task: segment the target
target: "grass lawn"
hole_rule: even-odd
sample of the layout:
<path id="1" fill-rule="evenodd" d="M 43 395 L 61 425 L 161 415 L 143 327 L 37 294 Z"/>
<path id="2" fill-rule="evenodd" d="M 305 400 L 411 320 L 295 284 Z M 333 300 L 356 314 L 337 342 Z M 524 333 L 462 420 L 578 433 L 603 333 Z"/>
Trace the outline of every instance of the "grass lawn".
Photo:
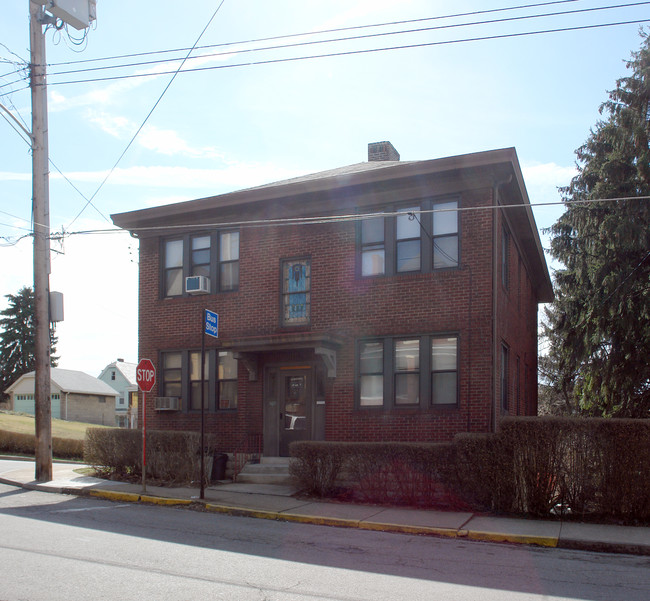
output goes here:
<path id="1" fill-rule="evenodd" d="M 16 414 L 4 411 L 0 411 L 0 431 L 34 434 L 35 430 L 35 420 L 34 416 L 22 414 Z M 52 419 L 52 436 L 58 438 L 81 440 L 85 440 L 86 429 L 90 427 L 105 427 L 92 424 L 66 421 L 57 419 Z"/>

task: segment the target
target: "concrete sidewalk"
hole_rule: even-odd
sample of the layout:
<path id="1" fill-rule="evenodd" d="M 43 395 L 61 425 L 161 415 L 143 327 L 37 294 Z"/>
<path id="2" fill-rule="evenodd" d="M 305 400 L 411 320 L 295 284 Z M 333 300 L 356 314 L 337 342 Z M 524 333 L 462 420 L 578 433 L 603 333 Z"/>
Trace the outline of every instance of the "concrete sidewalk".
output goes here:
<path id="1" fill-rule="evenodd" d="M 199 499 L 199 488 L 176 488 L 149 486 L 144 493 L 141 485 L 109 481 L 81 475 L 74 471 L 84 466 L 77 464 L 53 463 L 53 481 L 45 483 L 34 482 L 34 461 L 3 460 L 0 472 L 0 482 L 29 489 L 67 494 L 101 497 L 109 500 L 174 505 L 186 505 L 199 504 L 209 511 L 241 516 L 390 532 L 442 536 L 494 542 L 504 542 L 597 551 L 650 555 L 650 528 L 582 523 L 508 518 L 462 512 L 453 512 L 306 500 L 293 497 L 294 489 L 286 486 L 222 483 L 206 488 L 204 500 Z"/>

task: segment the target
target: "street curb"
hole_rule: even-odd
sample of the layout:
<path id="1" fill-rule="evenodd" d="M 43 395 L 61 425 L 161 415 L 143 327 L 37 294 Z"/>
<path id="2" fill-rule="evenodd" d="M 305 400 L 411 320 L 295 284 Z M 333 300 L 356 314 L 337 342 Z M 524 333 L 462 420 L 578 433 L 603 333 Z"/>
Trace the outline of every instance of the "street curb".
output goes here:
<path id="1" fill-rule="evenodd" d="M 50 487 L 37 482 L 21 483 L 0 477 L 0 483 L 25 489 L 79 496 L 89 496 L 114 501 L 172 506 L 199 507 L 211 512 L 240 517 L 245 517 L 308 524 L 415 535 L 425 535 L 497 543 L 509 543 L 550 548 L 608 553 L 617 553 L 650 556 L 650 545 L 641 545 L 633 543 L 610 543 L 602 541 L 585 541 L 555 537 L 509 534 L 496 532 L 476 531 L 464 529 L 443 528 L 363 521 L 350 519 L 312 516 L 215 504 L 196 499 L 181 499 L 155 496 L 144 494 L 90 488 Z"/>
<path id="2" fill-rule="evenodd" d="M 559 537 L 553 537 L 529 535 L 524 535 L 510 534 L 494 532 L 476 531 L 469 530 L 467 533 L 467 539 L 486 542 L 505 542 L 554 548 L 558 547 Z"/>
<path id="3" fill-rule="evenodd" d="M 112 501 L 135 502 L 139 502 L 151 504 L 170 506 L 185 505 L 189 505 L 193 502 L 191 500 L 160 497 L 150 495 L 134 493 L 111 491 L 96 489 L 91 489 L 86 493 L 90 496 L 107 499 Z"/>

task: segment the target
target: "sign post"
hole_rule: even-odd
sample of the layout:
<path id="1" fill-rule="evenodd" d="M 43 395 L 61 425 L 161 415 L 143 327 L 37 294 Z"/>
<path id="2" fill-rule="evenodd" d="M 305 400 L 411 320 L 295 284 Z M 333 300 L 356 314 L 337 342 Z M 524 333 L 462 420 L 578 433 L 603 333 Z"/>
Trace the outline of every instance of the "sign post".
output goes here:
<path id="1" fill-rule="evenodd" d="M 142 430 L 143 434 L 142 469 L 142 478 L 143 492 L 146 492 L 146 393 L 152 390 L 156 381 L 156 370 L 151 360 L 145 358 L 140 360 L 136 369 L 136 381 L 143 394 L 142 406 L 143 424 Z"/>
<path id="2" fill-rule="evenodd" d="M 202 328 L 201 365 L 201 416 L 200 451 L 201 455 L 200 462 L 200 499 L 205 499 L 205 397 L 205 334 L 218 338 L 218 314 L 205 308 Z"/>

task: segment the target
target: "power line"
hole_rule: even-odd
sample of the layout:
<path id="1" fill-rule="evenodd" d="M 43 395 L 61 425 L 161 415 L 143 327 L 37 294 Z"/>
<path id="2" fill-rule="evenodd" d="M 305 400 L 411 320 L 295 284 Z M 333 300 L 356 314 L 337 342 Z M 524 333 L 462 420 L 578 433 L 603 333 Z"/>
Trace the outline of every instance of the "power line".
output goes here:
<path id="1" fill-rule="evenodd" d="M 269 41 L 312 35 L 317 35 L 370 28 L 402 25 L 411 23 L 462 17 L 539 7 L 559 4 L 572 3 L 580 0 L 555 0 L 555 1 L 500 8 L 475 11 L 438 16 L 373 24 L 344 27 L 267 37 L 195 47 L 194 50 L 200 50 Z M 62 66 L 92 62 L 112 60 L 178 52 L 187 52 L 190 48 L 178 48 L 111 56 L 91 59 L 87 59 L 49 64 L 48 66 Z"/>
<path id="2" fill-rule="evenodd" d="M 254 228 L 274 226 L 313 225 L 363 220 L 381 217 L 405 216 L 409 214 L 401 210 L 394 211 L 329 215 L 324 215 L 313 217 L 306 217 L 248 220 L 225 222 L 186 224 L 128 228 L 128 232 L 144 232 L 217 228 L 231 228 L 235 227 L 248 228 Z M 510 209 L 523 209 L 549 206 L 609 203 L 621 201 L 650 200 L 650 196 L 642 196 L 638 197 L 625 197 L 567 201 L 557 201 L 541 203 L 505 205 L 501 204 L 485 206 L 461 207 L 445 209 L 433 209 L 408 211 L 417 215 L 432 213 L 467 212 L 472 211 Z M 127 230 L 119 228 L 87 230 L 74 232 L 66 231 L 56 236 L 121 233 L 126 233 Z"/>
<path id="3" fill-rule="evenodd" d="M 410 34 L 481 25 L 489 25 L 507 22 L 566 15 L 632 7 L 650 4 L 648 1 L 618 5 L 613 5 L 601 7 L 593 7 L 560 12 L 554 12 L 520 16 L 506 17 L 497 19 L 445 25 L 406 30 L 375 33 L 322 40 L 314 40 L 282 45 L 243 49 L 234 52 L 239 55 L 246 53 L 286 49 L 313 45 L 355 41 L 389 36 Z M 77 69 L 50 73 L 50 77 L 116 69 L 123 69 L 129 67 L 139 67 L 180 61 L 181 57 L 155 60 Z M 209 54 L 204 54 L 186 58 L 186 60 L 193 60 L 226 56 L 233 54 L 233 50 Z"/>
<path id="4" fill-rule="evenodd" d="M 149 119 L 182 68 L 190 54 L 212 22 L 223 5 L 226 0 L 222 0 L 214 12 L 192 47 L 183 61 L 179 66 L 145 118 L 137 130 L 131 138 L 127 145 L 109 172 L 96 190 L 78 214 L 77 214 L 68 227 L 70 228 L 96 196 L 110 177 Z"/>
<path id="5" fill-rule="evenodd" d="M 344 51 L 332 53 L 255 61 L 225 65 L 217 65 L 184 69 L 182 73 L 199 72 L 214 70 L 274 64 L 316 59 L 329 58 L 381 52 L 473 42 L 485 41 L 573 31 L 581 31 L 609 27 L 637 24 L 648 23 L 650 19 L 638 19 L 634 20 L 579 26 L 540 30 L 528 32 L 522 32 L 440 41 L 369 49 Z M 138 78 L 174 74 L 180 71 L 182 65 L 175 71 L 167 71 L 152 73 L 143 73 L 66 81 L 60 82 L 50 82 L 49 85 L 64 85 Z"/>

